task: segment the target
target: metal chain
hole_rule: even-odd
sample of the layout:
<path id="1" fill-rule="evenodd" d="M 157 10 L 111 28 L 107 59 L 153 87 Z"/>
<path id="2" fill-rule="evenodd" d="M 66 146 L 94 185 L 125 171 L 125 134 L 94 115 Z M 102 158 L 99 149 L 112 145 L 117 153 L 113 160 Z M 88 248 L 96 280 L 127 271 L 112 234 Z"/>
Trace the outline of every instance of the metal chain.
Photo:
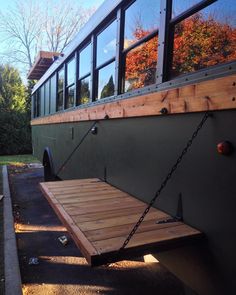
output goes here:
<path id="1" fill-rule="evenodd" d="M 125 240 L 122 246 L 119 251 L 123 250 L 126 247 L 130 240 L 137 230 L 156 200 L 160 195 L 162 191 L 163 190 L 181 162 L 183 158 L 189 149 L 199 132 L 210 115 L 209 112 L 206 112 L 203 117 L 201 121 L 194 132 L 189 140 L 178 158 L 175 163 L 172 167 L 157 191 L 156 191 L 155 195 L 148 205 L 139 219 Z"/>

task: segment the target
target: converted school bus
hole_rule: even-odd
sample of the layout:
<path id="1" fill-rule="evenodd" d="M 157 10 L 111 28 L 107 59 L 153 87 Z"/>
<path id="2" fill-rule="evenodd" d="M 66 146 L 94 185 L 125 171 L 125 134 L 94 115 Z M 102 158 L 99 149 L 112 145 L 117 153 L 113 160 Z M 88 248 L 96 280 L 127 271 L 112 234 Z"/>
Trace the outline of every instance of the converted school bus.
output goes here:
<path id="1" fill-rule="evenodd" d="M 65 181 L 45 182 L 42 186 L 43 191 L 58 214 L 65 223 L 86 258 L 92 265 L 104 263 L 151 252 L 164 265 L 198 294 L 236 294 L 236 228 L 235 224 L 236 204 L 236 156 L 234 149 L 236 142 L 236 4 L 234 0 L 190 0 L 186 1 L 172 0 L 139 0 L 133 1 L 107 0 L 98 10 L 61 55 L 42 52 L 29 74 L 29 78 L 39 79 L 32 92 L 32 134 L 34 155 L 44 163 L 46 180 L 60 179 Z M 151 208 L 138 229 L 120 252 L 123 242 L 151 200 Z M 80 203 L 67 206 L 71 199 Z M 50 67 L 54 55 L 58 56 Z M 115 240 L 116 248 L 110 246 Z M 95 227 L 101 222 L 100 228 Z"/>

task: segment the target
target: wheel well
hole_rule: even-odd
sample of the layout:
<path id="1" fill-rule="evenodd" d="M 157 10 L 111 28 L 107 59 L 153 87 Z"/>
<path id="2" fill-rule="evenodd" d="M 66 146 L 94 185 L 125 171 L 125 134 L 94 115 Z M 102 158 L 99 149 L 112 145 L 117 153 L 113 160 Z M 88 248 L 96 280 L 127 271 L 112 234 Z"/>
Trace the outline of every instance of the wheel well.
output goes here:
<path id="1" fill-rule="evenodd" d="M 53 161 L 50 149 L 47 146 L 44 151 L 43 158 L 43 166 L 47 165 L 46 164 L 50 166 L 51 171 L 54 175 L 54 168 Z"/>

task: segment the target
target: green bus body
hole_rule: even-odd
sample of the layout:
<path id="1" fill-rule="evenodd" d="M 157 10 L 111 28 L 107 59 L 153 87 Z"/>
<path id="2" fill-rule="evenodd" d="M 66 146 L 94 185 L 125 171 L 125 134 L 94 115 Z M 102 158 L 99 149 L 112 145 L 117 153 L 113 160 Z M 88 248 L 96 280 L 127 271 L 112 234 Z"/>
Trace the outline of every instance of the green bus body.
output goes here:
<path id="1" fill-rule="evenodd" d="M 41 79 L 33 91 L 32 135 L 34 155 L 44 163 L 49 160 L 52 174 L 62 179 L 93 178 L 100 178 L 115 186 L 148 203 L 153 197 L 198 125 L 204 114 L 203 110 L 162 115 L 121 117 L 98 119 L 96 132 L 88 132 L 94 123 L 94 119 L 51 123 L 50 118 L 58 114 L 71 113 L 77 109 L 89 111 L 94 106 L 105 105 L 113 101 L 122 101 L 142 95 L 148 95 L 164 89 L 180 88 L 194 83 L 235 74 L 235 60 L 197 71 L 170 79 L 165 78 L 168 71 L 162 67 L 163 80 L 161 84 L 157 75 L 155 84 L 146 87 L 125 91 L 123 70 L 115 68 L 114 97 L 95 99 L 98 91 L 96 76 L 100 69 L 93 64 L 94 69 L 90 73 L 92 81 L 90 100 L 83 104 L 78 102 L 79 90 L 79 78 L 75 78 L 74 104 L 71 109 L 66 109 L 67 97 L 66 82 L 63 90 L 55 91 L 55 95 L 50 95 L 51 101 L 45 95 L 43 102 L 38 103 L 39 89 L 50 79 L 55 79 L 54 72 L 58 73 L 72 57 L 69 53 L 61 62 Z M 236 153 L 220 154 L 216 145 L 227 140 L 232 147 L 236 146 L 236 107 L 221 109 L 215 109 L 202 127 L 190 148 L 155 204 L 156 207 L 174 216 L 177 212 L 178 202 L 181 194 L 184 222 L 202 231 L 205 236 L 205 241 L 156 254 L 157 259 L 198 294 L 235 294 L 236 286 L 236 256 L 234 251 L 236 247 L 236 228 L 234 222 L 236 210 Z M 92 32 L 98 27 L 100 32 L 116 15 L 121 15 L 121 21 L 124 25 L 123 4 L 126 10 L 132 1 L 117 1 L 106 1 L 97 14 L 98 24 L 88 23 L 87 27 L 91 34 L 84 33 L 80 43 L 87 44 L 87 34 L 93 38 Z M 186 7 L 186 17 L 197 11 L 201 11 L 216 1 L 191 1 L 193 8 Z M 59 92 L 63 91 L 63 110 L 56 112 Z M 231 85 L 227 86 L 232 107 L 235 99 Z M 70 158 L 72 152 L 87 132 L 89 133 Z M 169 46 L 161 51 L 164 55 L 174 49 Z M 121 49 L 118 49 L 115 61 L 123 54 Z M 37 123 L 42 118 L 49 119 L 45 124 Z M 159 57 L 164 65 L 168 62 L 165 57 Z M 166 38 L 164 33 L 159 31 L 159 38 Z M 172 1 L 161 1 L 161 8 L 165 4 Z M 41 110 L 41 117 L 37 111 L 36 104 Z M 184 18 L 184 11 L 181 17 L 180 23 Z M 105 23 L 99 21 L 105 18 Z M 234 4 L 232 11 L 236 9 Z"/>

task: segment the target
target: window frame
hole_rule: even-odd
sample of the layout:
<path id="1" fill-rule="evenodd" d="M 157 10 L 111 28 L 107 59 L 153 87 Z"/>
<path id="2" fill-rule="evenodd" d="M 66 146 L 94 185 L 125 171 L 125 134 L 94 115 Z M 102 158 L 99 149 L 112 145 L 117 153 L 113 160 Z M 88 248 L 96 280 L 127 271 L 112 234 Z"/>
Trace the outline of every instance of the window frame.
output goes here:
<path id="1" fill-rule="evenodd" d="M 77 86 L 76 105 L 79 106 L 87 104 L 85 103 L 81 103 L 81 94 L 79 90 L 80 90 L 81 85 L 81 81 L 89 77 L 90 77 L 90 88 L 91 86 L 90 93 L 89 102 L 90 104 L 93 100 L 93 74 L 92 76 L 94 65 L 93 67 L 94 61 L 93 51 L 94 45 L 93 37 L 91 37 L 85 41 L 83 45 L 77 51 L 77 62 L 76 66 L 77 70 L 76 80 L 77 82 Z M 80 65 L 80 53 L 90 45 L 91 46 L 90 51 L 91 57 L 90 68 L 89 66 L 90 70 L 82 76 L 80 76 L 79 63 Z"/>
<path id="2" fill-rule="evenodd" d="M 58 112 L 58 97 L 59 93 L 63 92 L 63 103 L 61 111 L 65 110 L 65 103 L 67 87 L 66 82 L 66 65 L 73 55 L 76 61 L 75 72 L 75 91 L 74 106 L 81 108 L 88 107 L 94 105 L 136 96 L 154 91 L 165 90 L 175 87 L 180 87 L 194 82 L 199 82 L 217 77 L 236 73 L 236 60 L 211 66 L 192 72 L 182 74 L 176 77 L 171 77 L 170 74 L 172 64 L 174 35 L 173 34 L 175 25 L 195 13 L 217 1 L 218 0 L 202 0 L 176 16 L 172 18 L 172 0 L 161 0 L 160 15 L 161 13 L 159 28 L 127 48 L 123 49 L 124 33 L 124 26 L 125 10 L 136 1 L 132 0 L 121 1 L 117 0 L 115 7 L 111 5 L 105 9 L 110 10 L 101 21 L 97 21 L 95 25 L 89 24 L 83 32 L 78 45 L 64 58 L 59 59 L 59 65 L 53 70 L 49 70 L 49 74 L 39 82 L 34 91 L 35 97 L 37 117 L 44 116 L 41 112 L 41 102 L 37 98 L 41 89 L 49 79 L 56 75 L 56 112 Z M 128 92 L 123 92 L 124 83 L 125 57 L 129 51 L 151 39 L 156 34 L 158 37 L 158 53 L 156 75 L 156 80 L 154 84 L 132 90 Z M 117 21 L 116 44 L 116 51 L 115 56 L 96 67 L 97 36 L 109 26 L 113 21 Z M 115 95 L 97 100 L 98 84 L 98 74 L 99 70 L 108 65 L 115 61 L 115 78 L 114 76 L 115 90 L 114 94 Z M 82 77 L 79 77 L 79 54 L 91 41 L 91 71 Z M 80 94 L 79 91 L 79 83 L 91 75 L 90 84 L 91 88 L 89 102 L 84 104 L 79 103 Z M 64 80 L 63 89 L 58 90 L 58 73 L 64 68 Z M 100 11 L 100 19 L 104 16 Z"/>
<path id="3" fill-rule="evenodd" d="M 76 73 L 77 61 L 75 53 L 70 56 L 70 57 L 65 63 L 64 71 L 65 69 L 64 76 L 64 84 L 65 88 L 64 101 L 63 106 L 64 104 L 64 110 L 72 108 L 74 108 L 76 103 L 76 91 L 74 91 L 74 93 L 73 106 L 67 107 L 68 100 L 69 96 L 69 88 L 73 86 L 76 90 Z M 68 84 L 68 64 L 73 61 L 74 59 L 74 80 L 72 83 Z"/>
<path id="4" fill-rule="evenodd" d="M 65 69 L 66 71 L 65 67 L 66 63 L 64 63 L 57 71 L 57 88 L 56 86 L 57 90 L 56 107 L 56 112 L 62 111 L 66 108 L 64 108 L 65 102 Z M 64 73 L 63 77 L 64 75 L 63 85 L 62 89 L 59 90 L 59 74 L 62 70 Z M 59 108 L 58 102 L 59 100 L 59 96 L 62 92 L 62 108 L 61 110 L 57 109 Z"/>
<path id="5" fill-rule="evenodd" d="M 112 98 L 116 95 L 114 90 L 114 95 L 99 99 L 98 96 L 99 71 L 114 62 L 116 62 L 117 50 L 117 41 L 119 37 L 118 34 L 118 29 L 116 26 L 116 50 L 114 56 L 110 58 L 98 66 L 97 65 L 97 59 L 96 61 L 98 47 L 97 44 L 97 37 L 109 27 L 113 22 L 117 22 L 117 15 L 112 14 L 109 19 L 101 28 L 101 29 L 97 31 L 94 35 L 94 39 L 93 58 L 93 70 L 94 74 L 92 83 L 94 91 L 93 92 L 92 101 L 95 102 L 103 100 L 108 98 Z M 115 74 L 114 81 L 116 81 L 116 71 L 115 69 Z"/>

